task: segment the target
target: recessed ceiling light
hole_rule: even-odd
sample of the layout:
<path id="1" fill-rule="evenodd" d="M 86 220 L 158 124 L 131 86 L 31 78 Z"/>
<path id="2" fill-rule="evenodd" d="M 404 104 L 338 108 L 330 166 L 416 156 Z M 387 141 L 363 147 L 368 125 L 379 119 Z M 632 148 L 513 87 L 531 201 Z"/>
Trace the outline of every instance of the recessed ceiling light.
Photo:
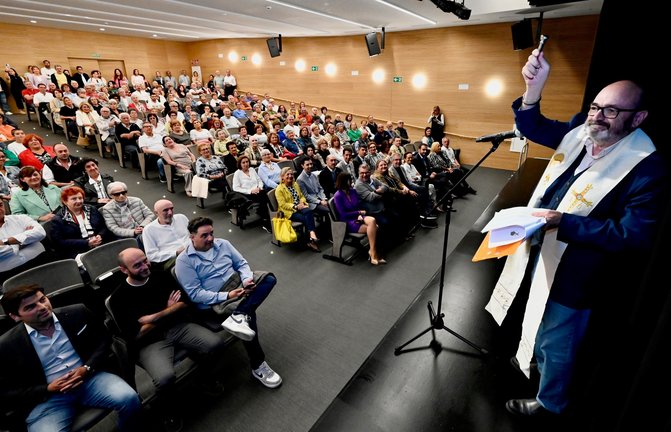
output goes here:
<path id="1" fill-rule="evenodd" d="M 31 21 L 29 22 L 34 24 L 38 22 L 35 20 L 29 20 Z"/>
<path id="2" fill-rule="evenodd" d="M 152 37 L 158 37 L 158 35 L 157 34 L 153 34 Z"/>
<path id="3" fill-rule="evenodd" d="M 101 28 L 98 30 L 102 31 L 105 31 L 105 28 Z"/>

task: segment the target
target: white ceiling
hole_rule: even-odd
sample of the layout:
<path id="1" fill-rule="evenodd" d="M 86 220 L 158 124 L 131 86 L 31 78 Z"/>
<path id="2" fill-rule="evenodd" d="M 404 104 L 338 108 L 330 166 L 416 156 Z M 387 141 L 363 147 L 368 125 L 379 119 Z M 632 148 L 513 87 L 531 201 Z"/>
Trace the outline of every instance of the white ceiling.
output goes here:
<path id="1" fill-rule="evenodd" d="M 531 7 L 527 0 L 464 0 L 465 6 L 473 11 L 468 21 L 459 20 L 455 15 L 441 11 L 429 0 L 384 0 L 437 23 L 431 23 L 395 9 L 375 0 L 113 0 L 3 0 L 0 6 L 0 22 L 60 28 L 74 30 L 103 32 L 112 34 L 182 41 L 191 41 L 224 38 L 244 38 L 276 36 L 297 37 L 330 36 L 363 34 L 383 27 L 390 32 L 503 22 L 515 22 L 525 18 L 537 18 L 542 10 L 546 19 L 574 16 L 599 14 L 604 0 L 587 0 L 542 7 Z M 298 6 L 320 14 L 314 14 L 284 5 Z"/>

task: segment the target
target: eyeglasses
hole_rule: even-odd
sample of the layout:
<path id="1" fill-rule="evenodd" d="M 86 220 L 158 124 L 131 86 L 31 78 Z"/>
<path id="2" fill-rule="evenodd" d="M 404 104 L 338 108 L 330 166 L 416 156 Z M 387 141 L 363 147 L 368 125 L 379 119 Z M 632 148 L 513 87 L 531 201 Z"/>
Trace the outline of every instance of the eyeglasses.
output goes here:
<path id="1" fill-rule="evenodd" d="M 110 194 L 114 197 L 116 197 L 122 195 L 127 195 L 127 191 L 121 191 L 112 193 Z"/>
<path id="2" fill-rule="evenodd" d="M 604 117 L 609 119 L 613 119 L 617 117 L 622 112 L 636 112 L 640 109 L 625 109 L 608 106 L 604 107 L 600 106 L 596 104 L 591 104 L 588 111 L 589 115 L 596 115 L 600 110 Z"/>

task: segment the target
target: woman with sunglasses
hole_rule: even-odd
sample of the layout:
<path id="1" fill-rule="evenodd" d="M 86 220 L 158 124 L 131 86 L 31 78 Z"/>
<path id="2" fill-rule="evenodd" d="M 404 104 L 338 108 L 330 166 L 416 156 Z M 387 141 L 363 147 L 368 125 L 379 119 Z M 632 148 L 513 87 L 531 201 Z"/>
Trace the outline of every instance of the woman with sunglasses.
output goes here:
<path id="1" fill-rule="evenodd" d="M 128 189 L 126 184 L 122 182 L 116 181 L 109 184 L 107 188 L 108 194 L 113 198 L 99 210 L 103 216 L 107 228 L 115 235 L 120 238 L 135 238 L 140 241 L 143 230 L 145 226 L 155 219 L 155 215 L 144 203 L 140 198 L 128 196 Z"/>

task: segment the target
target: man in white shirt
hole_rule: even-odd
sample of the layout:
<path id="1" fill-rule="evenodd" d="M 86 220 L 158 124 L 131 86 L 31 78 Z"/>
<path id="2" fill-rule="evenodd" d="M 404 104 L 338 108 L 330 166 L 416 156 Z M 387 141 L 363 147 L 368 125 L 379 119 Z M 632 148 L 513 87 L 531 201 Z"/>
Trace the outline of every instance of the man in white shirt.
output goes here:
<path id="1" fill-rule="evenodd" d="M 294 115 L 288 115 L 287 118 L 287 123 L 284 128 L 283 131 L 284 129 L 285 134 L 287 134 L 289 130 L 293 130 L 295 136 L 299 136 L 300 134 L 300 128 L 299 126 L 295 124 L 295 119 Z"/>
<path id="2" fill-rule="evenodd" d="M 227 106 L 223 111 L 224 116 L 220 118 L 226 129 L 238 129 L 242 127 L 242 125 L 237 118 L 231 115 L 231 111 Z"/>
<path id="3" fill-rule="evenodd" d="M 237 83 L 236 79 L 231 73 L 230 69 L 227 69 L 223 80 L 224 86 L 224 95 L 227 99 L 228 95 L 232 95 L 234 91 L 237 87 Z"/>
<path id="4" fill-rule="evenodd" d="M 113 153 L 114 143 L 115 126 L 120 123 L 120 119 L 115 115 L 112 114 L 109 107 L 102 107 L 100 111 L 100 115 L 96 124 L 97 128 L 101 135 L 101 139 L 108 153 Z"/>
<path id="5" fill-rule="evenodd" d="M 49 111 L 49 104 L 54 98 L 52 93 L 47 92 L 47 86 L 41 82 L 38 86 L 38 93 L 35 94 L 33 98 L 33 103 L 37 110 L 38 110 L 43 122 L 44 122 L 48 125 L 50 124 L 50 120 L 46 113 Z"/>
<path id="6" fill-rule="evenodd" d="M 150 96 L 150 100 L 146 104 L 149 111 L 158 110 L 155 112 L 159 113 L 163 111 L 164 105 L 164 104 L 160 102 L 159 94 L 154 94 L 153 92 Z"/>
<path id="7" fill-rule="evenodd" d="M 43 67 L 39 70 L 41 70 L 42 75 L 49 77 L 57 71 L 55 69 L 51 67 L 51 64 L 49 60 L 43 60 Z"/>
<path id="8" fill-rule="evenodd" d="M 181 72 L 178 78 L 178 85 L 183 85 L 188 88 L 190 86 L 191 82 L 190 78 L 187 74 L 186 70 L 181 70 Z"/>
<path id="9" fill-rule="evenodd" d="M 152 264 L 152 267 L 167 270 L 174 266 L 177 257 L 190 243 L 190 235 L 188 229 L 188 220 L 186 216 L 182 214 L 174 214 L 174 206 L 171 201 L 162 199 L 157 201 L 154 206 L 154 212 L 157 218 L 143 228 L 142 237 L 146 254 Z"/>
<path id="10" fill-rule="evenodd" d="M 133 96 L 137 96 L 140 101 L 145 103 L 145 104 L 150 100 L 150 96 L 148 92 L 146 90 L 144 85 L 143 84 L 139 84 L 136 88 L 136 89 L 131 95 L 131 101 Z"/>
<path id="11" fill-rule="evenodd" d="M 145 122 L 142 127 L 143 135 L 139 137 L 138 144 L 139 147 L 146 156 L 148 164 L 155 160 L 159 173 L 159 179 L 162 183 L 166 182 L 164 163 L 161 155 L 164 149 L 163 144 L 162 137 L 153 133 L 153 127 L 151 123 Z"/>
<path id="12" fill-rule="evenodd" d="M 45 238 L 46 234 L 41 224 L 25 215 L 5 215 L 5 202 L 0 199 L 0 284 L 11 277 L 37 265 L 43 264 L 51 260 L 51 254 L 47 252 L 41 242 Z"/>

